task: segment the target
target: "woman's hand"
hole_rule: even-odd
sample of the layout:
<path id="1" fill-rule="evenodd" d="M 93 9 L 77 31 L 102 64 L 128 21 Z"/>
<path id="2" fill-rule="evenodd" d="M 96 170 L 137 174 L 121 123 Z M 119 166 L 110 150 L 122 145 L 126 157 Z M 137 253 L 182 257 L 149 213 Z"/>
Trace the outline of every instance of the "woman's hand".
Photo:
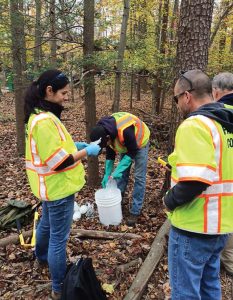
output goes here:
<path id="1" fill-rule="evenodd" d="M 89 144 L 85 142 L 75 142 L 76 147 L 78 151 L 79 151 L 86 148 L 88 145 L 89 147 Z"/>

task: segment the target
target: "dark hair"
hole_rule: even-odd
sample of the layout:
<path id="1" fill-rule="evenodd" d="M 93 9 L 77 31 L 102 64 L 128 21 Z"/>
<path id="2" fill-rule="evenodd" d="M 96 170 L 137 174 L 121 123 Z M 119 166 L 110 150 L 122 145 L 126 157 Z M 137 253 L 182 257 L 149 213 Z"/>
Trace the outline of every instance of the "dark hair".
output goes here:
<path id="1" fill-rule="evenodd" d="M 101 137 L 101 141 L 99 145 L 102 149 L 103 148 L 107 146 L 107 139 L 108 141 L 107 136 L 108 134 L 105 129 L 102 125 L 98 125 L 93 128 L 92 129 L 90 133 L 90 141 L 93 142 L 99 140 Z"/>
<path id="2" fill-rule="evenodd" d="M 24 101 L 24 103 L 25 123 L 27 123 L 31 113 L 35 113 L 35 108 L 41 108 L 41 102 L 44 98 L 46 95 L 46 87 L 51 86 L 54 93 L 63 88 L 69 83 L 69 80 L 65 74 L 58 70 L 54 69 L 51 70 L 48 70 L 42 73 L 38 79 L 38 80 L 33 82 L 28 88 L 25 94 Z"/>

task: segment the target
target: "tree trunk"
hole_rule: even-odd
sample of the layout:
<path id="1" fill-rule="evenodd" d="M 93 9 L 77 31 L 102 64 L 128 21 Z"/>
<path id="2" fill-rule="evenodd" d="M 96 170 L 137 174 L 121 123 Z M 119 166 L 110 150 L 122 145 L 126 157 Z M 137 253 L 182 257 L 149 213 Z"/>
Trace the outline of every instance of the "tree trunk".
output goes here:
<path id="1" fill-rule="evenodd" d="M 131 74 L 130 89 L 130 109 L 134 108 L 133 107 L 133 97 L 134 83 L 134 76 L 135 78 L 133 71 Z"/>
<path id="2" fill-rule="evenodd" d="M 208 53 L 210 37 L 210 33 L 212 18 L 214 0 L 195 0 L 197 1 L 182 0 L 181 4 L 180 13 L 180 19 L 178 31 L 177 57 L 176 62 L 176 76 L 180 70 L 187 70 L 191 69 L 198 68 L 205 71 L 208 61 Z"/>
<path id="3" fill-rule="evenodd" d="M 24 7 L 24 0 L 19 0 L 19 12 L 20 10 L 22 20 L 21 25 L 21 33 L 22 31 L 21 40 L 22 58 L 22 69 L 23 73 L 22 76 L 23 82 L 25 85 L 27 81 L 26 74 L 27 67 L 26 60 L 26 46 L 25 33 L 25 29 L 24 12 L 25 12 Z"/>
<path id="4" fill-rule="evenodd" d="M 147 1 L 143 0 L 140 0 L 139 4 L 140 6 L 141 13 L 139 17 L 138 24 L 138 35 L 139 41 L 140 39 L 143 43 L 144 38 L 145 39 L 147 32 Z"/>
<path id="5" fill-rule="evenodd" d="M 50 6 L 49 10 L 50 16 L 50 38 L 51 36 L 50 45 L 50 61 L 51 67 L 55 68 L 57 64 L 56 59 L 57 61 L 56 52 L 57 48 L 56 39 L 56 9 L 55 0 L 50 0 Z"/>
<path id="6" fill-rule="evenodd" d="M 160 53 L 160 65 L 162 64 L 165 59 L 166 54 L 167 34 L 168 21 L 169 9 L 169 0 L 165 0 L 163 5 L 162 14 L 161 32 L 160 37 L 161 35 L 159 51 Z M 161 96 L 162 88 L 163 68 L 159 67 L 156 73 L 156 77 L 153 83 L 152 98 L 152 114 L 156 113 L 155 112 L 159 113 L 160 112 L 160 108 Z"/>
<path id="7" fill-rule="evenodd" d="M 162 73 L 161 69 L 158 69 L 156 78 L 154 80 L 153 78 L 152 91 L 152 114 L 159 113 L 160 109 L 160 100 L 162 88 L 162 82 L 161 78 L 162 74 L 160 73 Z"/>
<path id="8" fill-rule="evenodd" d="M 141 99 L 141 77 L 139 72 L 137 75 L 137 101 L 140 101 Z"/>
<path id="9" fill-rule="evenodd" d="M 157 13 L 158 19 L 156 23 L 155 30 L 155 42 L 158 50 L 159 48 L 160 50 L 160 45 L 161 39 L 160 41 L 161 29 L 161 24 L 162 8 L 162 0 L 159 0 L 158 15 Z"/>
<path id="10" fill-rule="evenodd" d="M 177 25 L 179 9 L 179 0 L 174 0 L 173 10 L 171 19 L 170 32 L 170 40 L 169 42 L 170 44 L 169 50 L 171 50 L 170 47 L 174 45 L 176 40 L 177 34 Z"/>
<path id="11" fill-rule="evenodd" d="M 208 54 L 210 38 L 210 32 L 213 12 L 214 0 L 195 0 L 197 1 L 182 0 L 180 11 L 180 18 L 178 32 L 177 37 L 178 35 L 177 51 L 174 74 L 175 81 L 178 78 L 179 70 L 189 70 L 197 68 L 205 71 L 208 61 Z M 171 116 L 170 133 L 168 143 L 169 149 L 173 148 L 176 129 L 179 122 L 179 118 L 174 100 L 171 105 Z"/>
<path id="12" fill-rule="evenodd" d="M 121 78 L 121 74 L 123 67 L 123 62 L 124 54 L 126 43 L 127 26 L 128 22 L 130 6 L 130 0 L 124 0 L 124 9 L 122 22 L 121 29 L 121 33 L 119 46 L 118 51 L 118 57 L 116 67 L 115 89 L 114 94 L 114 101 L 112 109 L 114 113 L 115 112 L 119 111 L 120 102 L 120 98 Z"/>
<path id="13" fill-rule="evenodd" d="M 23 104 L 24 94 L 25 82 L 23 74 L 26 64 L 25 57 L 25 47 L 24 26 L 24 22 L 23 13 L 20 9 L 22 3 L 21 0 L 10 0 L 10 13 L 11 25 L 12 45 L 12 49 L 13 69 L 14 77 L 15 99 L 16 121 L 17 145 L 17 150 L 19 155 L 23 155 L 25 147 L 24 130 L 24 102 Z"/>
<path id="14" fill-rule="evenodd" d="M 83 48 L 85 65 L 84 66 L 84 73 L 89 71 L 93 69 L 91 60 L 93 59 L 94 45 L 94 0 L 84 0 L 84 28 L 83 37 L 84 41 Z M 86 125 L 86 130 L 87 140 L 89 140 L 89 135 L 92 127 L 94 127 L 96 123 L 96 104 L 95 85 L 95 81 L 93 72 L 89 72 L 84 78 L 85 107 Z M 98 159 L 90 157 L 88 159 L 88 184 L 91 186 L 95 186 L 99 181 Z"/>
<path id="15" fill-rule="evenodd" d="M 42 7 L 41 0 L 35 0 L 36 10 L 36 14 L 35 33 L 35 40 L 34 59 L 34 70 L 38 70 L 39 67 L 40 69 L 41 61 L 42 49 L 41 44 L 42 40 L 41 35 L 42 35 L 41 28 L 41 11 Z"/>

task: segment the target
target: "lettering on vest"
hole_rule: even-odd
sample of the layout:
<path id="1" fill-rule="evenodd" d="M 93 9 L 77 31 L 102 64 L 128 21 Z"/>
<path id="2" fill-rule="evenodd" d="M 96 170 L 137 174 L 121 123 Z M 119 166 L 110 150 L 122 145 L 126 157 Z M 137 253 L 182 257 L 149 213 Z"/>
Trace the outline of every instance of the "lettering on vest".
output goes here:
<path id="1" fill-rule="evenodd" d="M 228 148 L 232 148 L 233 146 L 233 138 L 228 138 L 227 141 Z"/>
<path id="2" fill-rule="evenodd" d="M 232 134 L 224 127 L 222 127 L 224 135 L 225 133 L 225 135 L 228 134 Z"/>
<path id="3" fill-rule="evenodd" d="M 233 138 L 227 138 L 227 144 L 228 148 L 233 148 Z M 228 135 L 233 133 L 229 132 L 226 128 L 222 127 L 224 135 Z"/>

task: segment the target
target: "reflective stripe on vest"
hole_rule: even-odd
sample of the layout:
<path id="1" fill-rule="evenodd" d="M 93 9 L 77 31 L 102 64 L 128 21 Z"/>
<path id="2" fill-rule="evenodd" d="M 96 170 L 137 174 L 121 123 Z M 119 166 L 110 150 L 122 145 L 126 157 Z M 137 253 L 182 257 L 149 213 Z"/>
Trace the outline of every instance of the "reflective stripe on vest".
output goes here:
<path id="1" fill-rule="evenodd" d="M 36 144 L 33 138 L 32 137 L 31 133 L 30 135 L 30 146 L 32 159 L 36 166 L 37 165 L 41 165 L 41 163 L 42 163 L 40 158 L 38 154 L 37 147 L 36 149 Z"/>
<path id="2" fill-rule="evenodd" d="M 35 125 L 39 122 L 46 119 L 52 119 L 59 133 L 61 140 L 64 141 L 66 140 L 65 135 L 60 125 L 50 112 L 46 113 L 42 112 L 35 116 L 35 117 L 32 121 L 29 135 L 30 143 L 30 147 L 32 162 L 26 161 L 26 168 L 34 171 L 38 173 L 39 179 L 39 194 L 41 199 L 48 200 L 47 190 L 44 176 L 47 176 L 53 174 L 53 170 L 55 170 L 57 166 L 63 162 L 69 155 L 64 149 L 60 149 L 50 157 L 46 161 L 47 165 L 42 163 L 40 158 L 38 154 L 36 143 L 32 136 L 32 132 Z M 78 166 L 75 163 L 72 167 Z"/>
<path id="3" fill-rule="evenodd" d="M 134 116 L 126 114 L 126 115 L 120 118 L 116 121 L 118 133 L 118 136 L 121 143 L 124 144 L 124 138 L 123 133 L 124 129 L 132 125 L 135 125 L 136 127 L 136 141 L 138 146 L 140 147 L 142 143 L 142 141 L 144 134 L 144 127 L 142 121 L 138 118 Z"/>
<path id="4" fill-rule="evenodd" d="M 220 196 L 217 196 L 213 197 L 207 197 L 205 198 L 204 211 L 204 232 L 207 233 L 219 233 L 220 231 L 220 227 L 221 203 L 221 198 Z"/>
<path id="5" fill-rule="evenodd" d="M 211 178 L 213 178 L 215 177 L 216 169 L 210 166 L 199 165 L 195 165 L 185 164 L 186 165 L 181 164 L 177 164 L 177 174 L 180 180 L 184 181 L 185 180 L 202 180 L 200 181 L 205 182 L 208 184 L 212 184 L 212 180 L 208 180 Z M 195 174 L 195 176 L 192 175 Z"/>
<path id="6" fill-rule="evenodd" d="M 46 190 L 47 192 L 46 183 L 45 185 L 45 180 L 44 176 L 39 175 L 38 177 L 39 179 L 39 194 L 42 200 L 43 199 L 48 200 L 48 196 Z"/>
<path id="7" fill-rule="evenodd" d="M 63 172 L 71 169 L 76 167 L 81 161 L 79 160 L 72 165 L 65 168 L 60 171 L 53 171 L 49 166 L 45 165 L 43 165 L 37 166 L 30 161 L 26 161 L 26 169 L 33 171 L 34 171 L 39 175 L 43 176 L 47 176 L 59 173 L 59 172 Z"/>
<path id="8" fill-rule="evenodd" d="M 208 177 L 213 178 L 212 185 L 206 189 L 206 191 L 202 194 L 205 198 L 204 211 L 204 233 L 220 233 L 221 201 L 221 195 L 231 191 L 233 187 L 232 183 L 228 184 L 223 183 L 222 180 L 221 163 L 222 155 L 221 151 L 222 147 L 222 141 L 221 136 L 213 120 L 201 115 L 197 115 L 189 118 L 190 119 L 194 118 L 203 124 L 210 132 L 212 137 L 215 150 L 215 158 L 217 165 L 215 172 L 214 173 L 214 169 L 209 166 L 203 166 L 201 167 L 198 165 L 190 167 L 195 169 L 195 175 L 197 171 L 197 173 L 203 181 L 208 183 Z M 177 168 L 177 172 L 183 174 L 182 169 L 179 172 L 179 168 L 183 168 L 178 166 Z M 188 168 L 184 171 L 188 172 Z M 213 196 L 210 195 L 214 192 Z"/>
<path id="9" fill-rule="evenodd" d="M 69 155 L 64 149 L 58 149 L 57 152 L 56 152 L 50 157 L 45 161 L 51 169 L 51 170 L 55 170 L 57 166 L 61 164 Z"/>
<path id="10" fill-rule="evenodd" d="M 207 190 L 202 193 L 199 197 L 202 197 L 207 195 L 213 197 L 211 196 L 216 196 L 218 195 L 223 196 L 232 195 L 233 197 L 233 181 L 228 181 L 224 182 L 224 181 L 222 182 L 215 182 L 213 185 L 209 186 Z"/>

